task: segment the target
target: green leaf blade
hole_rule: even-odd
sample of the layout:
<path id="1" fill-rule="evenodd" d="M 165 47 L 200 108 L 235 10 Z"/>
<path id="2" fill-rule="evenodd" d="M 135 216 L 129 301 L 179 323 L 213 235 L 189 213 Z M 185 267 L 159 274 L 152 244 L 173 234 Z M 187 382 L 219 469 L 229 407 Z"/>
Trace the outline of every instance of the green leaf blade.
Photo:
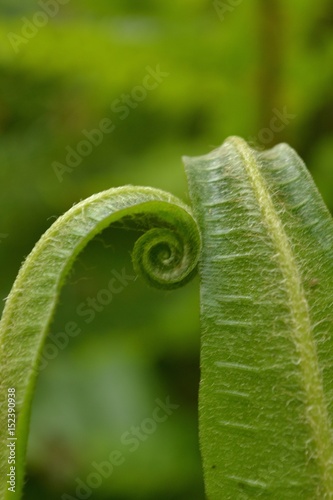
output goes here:
<path id="1" fill-rule="evenodd" d="M 136 242 L 133 257 L 135 267 L 151 285 L 164 289 L 174 288 L 187 282 L 196 272 L 201 243 L 197 225 L 190 208 L 174 196 L 161 190 L 147 187 L 124 186 L 99 193 L 75 205 L 54 223 L 38 242 L 22 266 L 7 300 L 0 324 L 0 364 L 1 370 L 0 393 L 0 499 L 20 499 L 24 480 L 24 464 L 32 397 L 39 368 L 39 359 L 63 283 L 77 255 L 93 237 L 114 222 L 121 220 L 125 228 L 137 227 L 144 233 Z M 9 473 L 7 393 L 9 388 L 15 388 L 16 400 L 15 462 L 16 488 L 15 493 L 8 490 L 7 477 Z"/>
<path id="2" fill-rule="evenodd" d="M 333 222 L 303 163 L 288 146 L 281 145 L 265 153 L 253 151 L 239 138 L 230 138 L 223 146 L 205 157 L 185 159 L 192 201 L 202 234 L 203 246 L 201 268 L 202 360 L 202 376 L 200 392 L 200 430 L 208 499 L 224 498 L 333 498 L 333 453 L 331 419 L 332 411 L 332 334 Z"/>

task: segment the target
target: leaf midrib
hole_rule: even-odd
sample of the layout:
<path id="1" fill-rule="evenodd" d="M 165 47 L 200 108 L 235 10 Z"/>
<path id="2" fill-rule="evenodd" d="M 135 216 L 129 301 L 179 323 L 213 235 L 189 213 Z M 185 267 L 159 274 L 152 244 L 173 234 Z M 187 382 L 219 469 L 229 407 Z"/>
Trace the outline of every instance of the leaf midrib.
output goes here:
<path id="1" fill-rule="evenodd" d="M 298 267 L 290 244 L 269 192 L 254 155 L 245 142 L 236 137 L 231 139 L 231 142 L 242 159 L 243 165 L 252 185 L 253 191 L 261 210 L 263 222 L 268 230 L 276 251 L 277 261 L 284 279 L 284 285 L 286 290 L 291 318 L 291 325 L 290 332 L 299 360 L 300 379 L 306 398 L 306 418 L 311 430 L 316 450 L 316 457 L 322 477 L 323 488 L 328 498 L 333 498 L 333 447 L 331 423 L 328 413 L 321 372 L 319 366 L 316 346 L 313 336 L 309 308 Z"/>

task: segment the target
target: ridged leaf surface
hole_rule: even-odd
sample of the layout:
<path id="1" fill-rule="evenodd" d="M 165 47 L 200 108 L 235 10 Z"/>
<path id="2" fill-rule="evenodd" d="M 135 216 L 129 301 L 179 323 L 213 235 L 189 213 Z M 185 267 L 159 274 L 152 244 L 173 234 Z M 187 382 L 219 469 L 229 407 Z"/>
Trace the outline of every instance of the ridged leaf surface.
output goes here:
<path id="1" fill-rule="evenodd" d="M 243 140 L 233 137 L 206 157 L 184 158 L 194 210 L 201 231 L 203 248 L 200 268 L 202 333 L 200 407 L 200 434 L 208 500 L 261 498 L 274 499 L 333 499 L 333 441 L 332 436 L 333 378 L 333 221 L 304 164 L 289 146 L 282 144 L 266 152 L 253 151 Z"/>

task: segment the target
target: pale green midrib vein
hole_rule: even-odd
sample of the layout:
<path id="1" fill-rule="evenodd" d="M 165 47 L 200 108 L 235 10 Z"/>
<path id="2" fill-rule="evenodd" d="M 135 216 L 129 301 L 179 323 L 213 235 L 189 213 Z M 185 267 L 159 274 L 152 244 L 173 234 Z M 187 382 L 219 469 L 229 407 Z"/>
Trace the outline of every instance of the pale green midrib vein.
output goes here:
<path id="1" fill-rule="evenodd" d="M 299 357 L 300 374 L 307 400 L 307 418 L 311 428 L 316 447 L 317 457 L 322 476 L 323 486 L 327 498 L 333 498 L 333 452 L 332 431 L 325 398 L 322 378 L 319 366 L 315 342 L 313 338 L 309 310 L 300 275 L 288 239 L 273 203 L 265 182 L 260 172 L 255 158 L 248 146 L 241 139 L 235 138 L 232 141 L 238 152 L 242 157 L 244 166 L 252 184 L 253 190 L 260 207 L 265 225 L 269 228 L 270 235 L 276 249 L 281 271 L 284 277 L 293 325 L 292 334 L 292 339 Z"/>

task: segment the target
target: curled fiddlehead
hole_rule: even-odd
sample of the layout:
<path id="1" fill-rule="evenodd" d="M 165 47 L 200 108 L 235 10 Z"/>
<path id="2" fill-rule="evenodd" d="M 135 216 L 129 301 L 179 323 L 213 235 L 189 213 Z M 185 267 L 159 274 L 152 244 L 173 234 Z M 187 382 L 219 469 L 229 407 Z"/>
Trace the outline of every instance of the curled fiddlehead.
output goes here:
<path id="1" fill-rule="evenodd" d="M 0 324 L 0 364 L 1 368 L 0 407 L 1 416 L 0 435 L 0 497 L 16 499 L 21 497 L 24 474 L 23 470 L 27 439 L 31 402 L 37 374 L 40 355 L 64 280 L 78 254 L 94 236 L 112 223 L 123 219 L 132 221 L 137 218 L 140 229 L 145 231 L 135 244 L 132 257 L 135 270 L 145 278 L 149 284 L 165 289 L 175 288 L 187 282 L 195 274 L 200 250 L 200 234 L 189 207 L 173 196 L 157 189 L 142 187 L 125 186 L 108 190 L 90 197 L 74 206 L 54 223 L 41 238 L 22 266 L 7 300 Z M 16 483 L 15 493 L 8 491 L 6 478 L 9 470 L 8 460 L 7 398 L 9 389 L 15 389 L 17 423 L 15 451 Z"/>
<path id="2" fill-rule="evenodd" d="M 207 497 L 211 500 L 235 498 L 308 499 L 333 499 L 333 327 L 332 314 L 333 292 L 333 221 L 303 163 L 291 148 L 283 144 L 265 152 L 252 151 L 240 138 L 230 138 L 219 148 L 206 156 L 185 160 L 190 193 L 200 232 L 189 208 L 171 195 L 151 188 L 123 187 L 103 192 L 75 205 L 46 232 L 23 265 L 7 301 L 0 327 L 0 364 L 1 368 L 0 405 L 0 498 L 19 498 L 23 480 L 23 467 L 30 408 L 39 357 L 62 283 L 75 257 L 92 237 L 113 222 L 121 220 L 124 226 L 133 227 L 134 221 L 143 233 L 133 249 L 134 268 L 152 285 L 168 289 L 177 287 L 189 280 L 195 272 L 200 251 L 201 309 L 202 334 L 201 351 L 201 376 L 199 406 L 200 438 Z M 14 495 L 6 490 L 7 456 L 6 400 L 8 388 L 15 388 L 17 399 L 17 487 Z"/>

